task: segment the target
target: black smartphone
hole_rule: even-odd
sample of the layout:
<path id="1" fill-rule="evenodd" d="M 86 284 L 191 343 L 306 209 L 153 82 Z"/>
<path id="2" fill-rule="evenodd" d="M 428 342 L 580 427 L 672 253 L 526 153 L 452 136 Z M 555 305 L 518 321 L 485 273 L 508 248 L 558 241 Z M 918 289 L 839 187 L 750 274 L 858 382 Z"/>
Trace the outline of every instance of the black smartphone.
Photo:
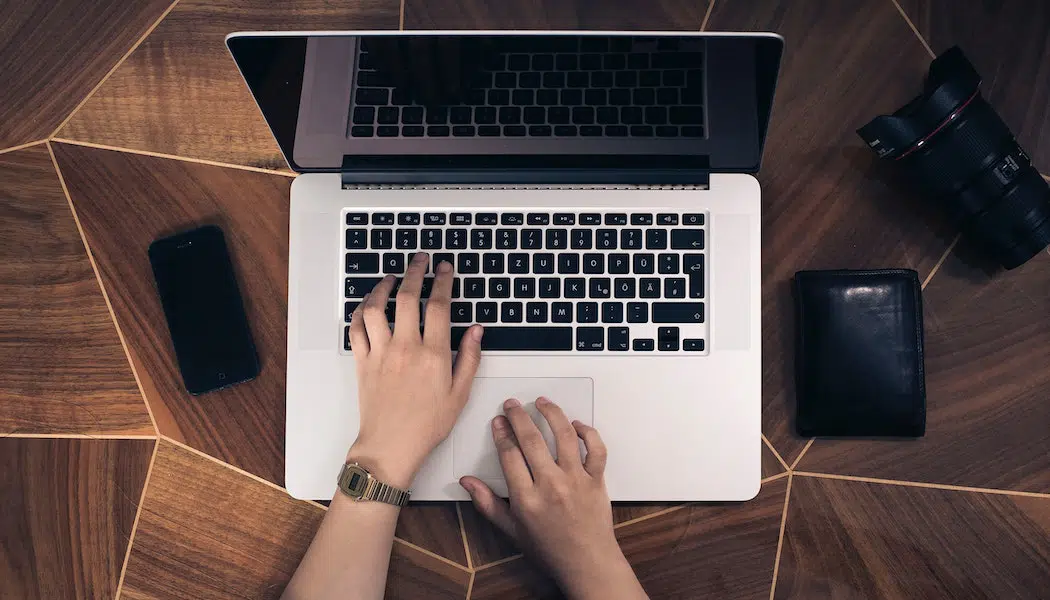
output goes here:
<path id="1" fill-rule="evenodd" d="M 190 393 L 196 395 L 252 379 L 258 375 L 260 366 L 222 230 L 215 226 L 206 226 L 155 241 L 149 247 L 149 257 L 178 362 L 185 386 Z"/>

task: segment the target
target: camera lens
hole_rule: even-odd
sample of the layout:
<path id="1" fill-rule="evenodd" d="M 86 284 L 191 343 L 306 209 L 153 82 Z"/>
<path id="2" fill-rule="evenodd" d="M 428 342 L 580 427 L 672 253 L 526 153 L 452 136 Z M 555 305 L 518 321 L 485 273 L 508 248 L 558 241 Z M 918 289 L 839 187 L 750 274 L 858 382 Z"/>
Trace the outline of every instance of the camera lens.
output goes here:
<path id="1" fill-rule="evenodd" d="M 932 62 L 924 93 L 890 116 L 879 116 L 857 132 L 880 157 L 900 165 L 926 194 L 941 200 L 960 223 L 964 234 L 978 241 L 996 261 L 1009 270 L 1019 266 L 1050 245 L 1050 187 L 1037 171 L 1006 125 L 979 92 L 980 76 L 956 46 Z"/>

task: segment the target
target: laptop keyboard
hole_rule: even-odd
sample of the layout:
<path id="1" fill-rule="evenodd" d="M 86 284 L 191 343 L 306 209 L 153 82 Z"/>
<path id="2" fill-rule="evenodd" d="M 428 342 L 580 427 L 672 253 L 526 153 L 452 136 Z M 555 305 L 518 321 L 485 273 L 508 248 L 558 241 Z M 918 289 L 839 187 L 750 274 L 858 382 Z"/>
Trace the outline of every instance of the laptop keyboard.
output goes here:
<path id="1" fill-rule="evenodd" d="M 500 45 L 492 50 L 460 104 L 453 106 L 424 106 L 414 103 L 407 93 L 393 86 L 371 57 L 371 39 L 365 35 L 361 39 L 355 90 L 351 108 L 350 137 L 630 137 L 647 138 L 704 137 L 705 106 L 703 41 L 677 38 L 610 36 L 524 36 L 493 41 Z"/>
<path id="2" fill-rule="evenodd" d="M 459 212 L 455 211 L 371 212 L 351 210 L 343 214 L 345 255 L 343 281 L 343 350 L 349 352 L 349 321 L 353 310 L 386 273 L 398 275 L 398 285 L 415 252 L 424 251 L 431 255 L 422 295 L 424 304 L 431 291 L 434 265 L 446 260 L 455 266 L 451 311 L 453 350 L 471 324 L 482 323 L 486 328 L 482 349 L 493 351 L 513 351 L 637 353 L 705 353 L 707 337 L 705 243 L 708 226 L 705 213 L 657 212 Z M 385 311 L 392 324 L 397 318 L 393 296 Z"/>

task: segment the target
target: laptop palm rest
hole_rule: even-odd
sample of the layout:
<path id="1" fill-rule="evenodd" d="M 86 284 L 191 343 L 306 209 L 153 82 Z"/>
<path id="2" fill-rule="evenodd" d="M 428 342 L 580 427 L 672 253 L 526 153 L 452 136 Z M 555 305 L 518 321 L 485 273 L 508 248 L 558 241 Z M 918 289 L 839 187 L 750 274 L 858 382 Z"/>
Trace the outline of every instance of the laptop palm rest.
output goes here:
<path id="1" fill-rule="evenodd" d="M 546 420 L 535 407 L 535 398 L 545 396 L 560 406 L 570 421 L 577 420 L 593 426 L 593 380 L 588 378 L 476 378 L 471 395 L 452 435 L 454 476 L 472 475 L 486 481 L 500 482 L 504 479 L 492 437 L 491 422 L 494 417 L 503 414 L 502 403 L 509 398 L 517 398 L 537 425 L 552 453 L 556 456 L 554 437 Z"/>

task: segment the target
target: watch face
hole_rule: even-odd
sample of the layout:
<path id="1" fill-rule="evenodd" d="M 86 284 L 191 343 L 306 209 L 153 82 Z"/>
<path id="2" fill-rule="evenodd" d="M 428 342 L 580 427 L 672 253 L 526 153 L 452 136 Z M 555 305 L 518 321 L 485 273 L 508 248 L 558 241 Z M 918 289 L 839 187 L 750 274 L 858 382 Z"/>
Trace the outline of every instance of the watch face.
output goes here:
<path id="1" fill-rule="evenodd" d="M 355 465 L 348 465 L 342 479 L 345 483 L 344 491 L 353 498 L 360 498 L 364 493 L 368 483 L 368 473 L 361 468 Z"/>
<path id="2" fill-rule="evenodd" d="M 363 478 L 359 473 L 354 472 L 351 476 L 349 483 L 349 488 L 356 490 Z"/>

